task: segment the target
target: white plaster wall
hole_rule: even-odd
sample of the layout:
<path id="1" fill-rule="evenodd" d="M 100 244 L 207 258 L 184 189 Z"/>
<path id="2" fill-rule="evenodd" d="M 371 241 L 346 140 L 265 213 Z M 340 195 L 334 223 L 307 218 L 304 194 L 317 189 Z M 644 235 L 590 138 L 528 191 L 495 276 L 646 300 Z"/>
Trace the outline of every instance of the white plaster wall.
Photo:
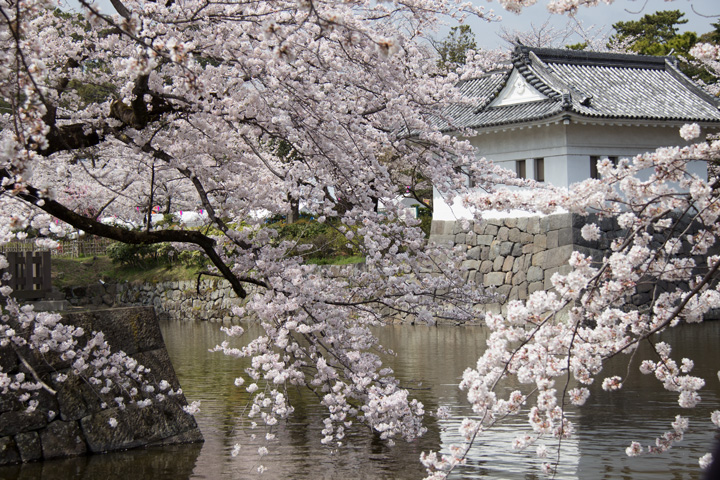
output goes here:
<path id="1" fill-rule="evenodd" d="M 568 124 L 556 123 L 555 124 L 527 127 L 509 127 L 481 133 L 469 140 L 477 148 L 479 156 L 483 156 L 514 172 L 516 160 L 544 158 L 545 181 L 556 186 L 567 186 L 590 178 L 590 156 L 603 157 L 607 156 L 628 157 L 654 150 L 659 147 L 688 144 L 679 135 L 680 124 L 668 126 L 606 125 L 596 125 L 573 123 Z M 460 199 L 445 200 L 435 191 L 433 220 L 454 220 L 472 217 L 471 212 L 462 207 Z M 705 162 L 696 162 L 689 167 L 693 173 L 706 177 L 707 171 Z M 535 178 L 534 164 L 529 160 L 526 164 L 526 175 L 530 178 Z"/>

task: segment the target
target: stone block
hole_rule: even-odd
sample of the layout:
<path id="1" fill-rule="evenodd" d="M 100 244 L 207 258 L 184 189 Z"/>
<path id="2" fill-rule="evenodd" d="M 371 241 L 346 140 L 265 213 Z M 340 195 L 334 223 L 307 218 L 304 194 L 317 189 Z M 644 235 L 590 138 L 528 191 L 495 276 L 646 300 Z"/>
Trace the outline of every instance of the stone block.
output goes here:
<path id="1" fill-rule="evenodd" d="M 522 249 L 522 253 L 525 254 L 531 254 L 536 252 L 537 250 L 534 244 L 530 243 L 530 244 L 523 245 Z"/>
<path id="2" fill-rule="evenodd" d="M 463 233 L 456 233 L 454 242 L 457 246 L 458 245 L 466 244 L 466 233 L 462 232 Z"/>
<path id="3" fill-rule="evenodd" d="M 48 423 L 45 417 L 40 411 L 35 411 L 30 413 L 23 411 L 10 411 L 0 414 L 0 437 L 15 435 L 22 432 L 36 430 L 43 428 Z"/>
<path id="4" fill-rule="evenodd" d="M 542 266 L 546 269 L 554 268 L 566 264 L 574 250 L 573 245 L 566 245 L 553 249 L 545 251 L 545 260 Z"/>
<path id="5" fill-rule="evenodd" d="M 532 259 L 531 264 L 533 266 L 538 266 L 542 267 L 544 265 L 547 251 L 542 251 L 532 255 Z"/>
<path id="6" fill-rule="evenodd" d="M 557 230 L 550 230 L 546 235 L 546 248 L 550 249 L 557 248 L 558 246 L 558 239 L 559 231 Z"/>
<path id="7" fill-rule="evenodd" d="M 476 240 L 477 245 L 483 245 L 490 246 L 495 238 L 495 236 L 494 235 L 484 234 L 482 235 L 477 235 Z"/>
<path id="8" fill-rule="evenodd" d="M 478 260 L 464 260 L 461 265 L 463 269 L 468 270 L 477 270 L 480 266 L 481 262 Z"/>
<path id="9" fill-rule="evenodd" d="M 514 274 L 512 280 L 512 284 L 514 285 L 518 285 L 526 282 L 527 278 L 525 272 L 520 271 Z"/>
<path id="10" fill-rule="evenodd" d="M 532 283 L 533 282 L 541 282 L 544 278 L 544 272 L 542 268 L 538 266 L 531 266 L 527 272 L 527 281 Z"/>
<path id="11" fill-rule="evenodd" d="M 532 234 L 536 234 L 540 233 L 540 217 L 530 217 L 528 218 L 527 229 L 527 233 Z"/>
<path id="12" fill-rule="evenodd" d="M 564 228 L 573 227 L 573 215 L 568 213 L 563 213 L 561 214 L 556 214 L 545 217 L 548 222 L 548 230 L 558 230 Z"/>
<path id="13" fill-rule="evenodd" d="M 114 351 L 122 350 L 129 354 L 139 351 L 164 348 L 163 338 L 153 310 L 140 307 L 129 307 L 107 310 L 103 311 L 93 323 L 94 328 L 106 332 L 106 338 L 112 338 Z M 113 329 L 118 336 L 109 337 L 105 328 L 113 324 L 117 325 Z M 131 351 L 119 346 L 123 344 L 132 344 L 137 349 Z"/>
<path id="14" fill-rule="evenodd" d="M 42 445 L 43 457 L 45 459 L 74 456 L 81 455 L 87 452 L 87 448 L 84 437 L 77 422 L 65 422 L 57 419 L 40 432 L 40 437 Z"/>
<path id="15" fill-rule="evenodd" d="M 558 235 L 558 246 L 571 245 L 576 243 L 576 233 L 578 238 L 582 240 L 578 230 L 571 227 L 563 228 L 557 231 Z"/>
<path id="16" fill-rule="evenodd" d="M 505 258 L 505 260 L 502 265 L 502 271 L 507 272 L 511 272 L 515 259 L 515 257 L 509 256 Z"/>
<path id="17" fill-rule="evenodd" d="M 490 245 L 488 259 L 494 261 L 500 254 L 500 242 L 496 240 Z"/>
<path id="18" fill-rule="evenodd" d="M 505 241 L 500 244 L 500 248 L 499 253 L 502 256 L 507 256 L 511 254 L 514 243 L 507 241 Z"/>
<path id="19" fill-rule="evenodd" d="M 483 282 L 484 286 L 499 286 L 503 284 L 504 280 L 505 274 L 501 272 L 492 272 L 484 275 Z"/>
<path id="20" fill-rule="evenodd" d="M 481 247 L 481 254 L 480 259 L 484 261 L 489 259 L 490 247 L 488 246 L 485 246 Z"/>
<path id="21" fill-rule="evenodd" d="M 540 291 L 545 289 L 544 288 L 543 282 L 539 281 L 537 282 L 533 282 L 528 284 L 528 296 L 536 291 Z"/>
<path id="22" fill-rule="evenodd" d="M 18 450 L 13 437 L 6 436 L 0 438 L 0 465 L 9 465 L 21 462 L 21 456 Z"/>
<path id="23" fill-rule="evenodd" d="M 508 271 L 505 275 L 504 282 L 505 285 L 511 285 L 512 281 L 512 272 Z"/>
<path id="24" fill-rule="evenodd" d="M 504 225 L 504 219 L 500 218 L 498 218 L 492 217 L 494 218 L 490 218 L 486 219 L 487 225 L 490 225 L 500 227 Z"/>
<path id="25" fill-rule="evenodd" d="M 498 287 L 497 286 L 496 292 L 506 298 L 512 288 L 511 285 L 502 285 Z"/>
<path id="26" fill-rule="evenodd" d="M 53 381 L 52 384 L 57 391 L 57 397 L 58 409 L 60 414 L 59 418 L 65 421 L 72 421 L 77 420 L 92 413 L 100 410 L 98 403 L 98 397 L 95 391 L 84 381 L 75 376 L 68 376 L 67 380 L 60 382 Z"/>
<path id="27" fill-rule="evenodd" d="M 529 218 L 527 217 L 519 217 L 521 218 L 517 218 L 516 227 L 520 230 L 524 232 L 527 228 Z"/>
<path id="28" fill-rule="evenodd" d="M 481 264 L 479 271 L 481 274 L 489 273 L 491 270 L 492 272 L 493 262 L 489 260 L 483 260 Z"/>
<path id="29" fill-rule="evenodd" d="M 512 242 L 520 242 L 521 238 L 521 231 L 517 228 L 511 228 L 508 234 L 508 240 Z"/>
<path id="30" fill-rule="evenodd" d="M 439 245 L 454 245 L 455 237 L 455 235 L 431 235 L 430 237 L 430 241 L 435 243 Z"/>
<path id="31" fill-rule="evenodd" d="M 498 255 L 493 262 L 493 271 L 501 271 L 503 265 L 505 260 L 505 257 L 499 256 Z"/>
<path id="32" fill-rule="evenodd" d="M 19 360 L 15 351 L 11 348 L 0 348 L 0 368 L 4 373 L 12 372 L 18 365 Z"/>
<path id="33" fill-rule="evenodd" d="M 42 446 L 39 434 L 35 431 L 30 431 L 32 432 L 21 433 L 15 436 L 15 442 L 19 453 L 23 462 L 29 462 L 39 460 L 42 458 Z"/>
<path id="34" fill-rule="evenodd" d="M 520 241 L 523 245 L 526 244 L 533 243 L 534 239 L 534 237 L 531 233 L 522 232 L 520 236 Z"/>
<path id="35" fill-rule="evenodd" d="M 533 241 L 534 246 L 540 249 L 544 249 L 547 248 L 547 236 L 544 234 L 536 234 L 534 237 L 534 243 Z"/>
<path id="36" fill-rule="evenodd" d="M 453 223 L 452 234 L 457 235 L 455 234 L 464 233 L 468 231 L 468 230 L 472 230 L 472 222 L 466 221 L 456 221 L 454 222 Z"/>
<path id="37" fill-rule="evenodd" d="M 510 254 L 514 257 L 518 257 L 522 255 L 523 253 L 523 248 L 521 244 L 519 243 L 514 243 L 513 246 L 512 250 Z"/>
<path id="38" fill-rule="evenodd" d="M 492 235 L 490 236 L 494 237 L 498 234 L 499 226 L 497 226 L 502 224 L 500 223 L 496 224 L 492 224 L 488 223 L 489 224 L 486 224 L 483 230 L 483 234 L 488 235 Z"/>
<path id="39" fill-rule="evenodd" d="M 504 220 L 504 225 L 507 227 L 511 229 L 516 227 L 517 225 L 517 217 L 509 217 Z"/>
<path id="40" fill-rule="evenodd" d="M 476 247 L 472 247 L 467 251 L 466 256 L 469 259 L 475 260 L 479 260 L 480 258 L 482 249 L 478 246 L 474 246 Z"/>
<path id="41" fill-rule="evenodd" d="M 509 230 L 507 227 L 503 226 L 499 228 L 497 235 L 497 239 L 502 242 L 506 242 L 508 240 L 509 234 Z"/>
<path id="42" fill-rule="evenodd" d="M 528 286 L 527 282 L 524 282 L 519 285 L 518 286 L 518 299 L 521 300 L 526 300 L 528 297 Z"/>

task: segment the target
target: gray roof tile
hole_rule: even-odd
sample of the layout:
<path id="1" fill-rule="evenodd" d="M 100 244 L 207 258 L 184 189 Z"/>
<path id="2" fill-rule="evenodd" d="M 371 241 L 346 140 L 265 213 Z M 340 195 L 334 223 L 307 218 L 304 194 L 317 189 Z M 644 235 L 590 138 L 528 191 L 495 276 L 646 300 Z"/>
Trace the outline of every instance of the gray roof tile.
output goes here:
<path id="1" fill-rule="evenodd" d="M 476 128 L 542 120 L 568 111 L 582 117 L 658 121 L 687 121 L 720 122 L 720 113 L 716 99 L 706 94 L 675 67 L 673 59 L 668 57 L 654 57 L 565 50 L 518 47 L 514 53 L 513 67 L 536 89 L 547 96 L 547 100 L 497 107 L 488 106 L 504 87 L 510 75 L 510 71 L 490 74 L 459 84 L 460 89 L 469 97 L 479 99 L 473 105 L 454 106 L 447 108 L 447 115 L 454 120 L 442 128 Z"/>

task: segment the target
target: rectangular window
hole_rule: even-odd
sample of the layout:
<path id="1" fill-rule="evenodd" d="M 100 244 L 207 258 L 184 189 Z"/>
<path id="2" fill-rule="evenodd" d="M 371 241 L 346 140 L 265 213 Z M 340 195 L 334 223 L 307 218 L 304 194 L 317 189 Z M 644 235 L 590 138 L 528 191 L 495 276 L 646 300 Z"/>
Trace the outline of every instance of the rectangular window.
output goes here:
<path id="1" fill-rule="evenodd" d="M 526 178 L 526 161 L 524 160 L 519 160 L 515 162 L 516 164 L 516 174 L 518 178 Z"/>
<path id="2" fill-rule="evenodd" d="M 601 159 L 608 158 L 612 163 L 615 167 L 618 163 L 618 156 L 590 156 L 590 178 L 599 179 L 600 177 L 597 167 L 597 164 Z"/>
<path id="3" fill-rule="evenodd" d="M 534 161 L 535 180 L 539 182 L 543 182 L 545 181 L 544 170 L 544 158 L 535 158 Z"/>

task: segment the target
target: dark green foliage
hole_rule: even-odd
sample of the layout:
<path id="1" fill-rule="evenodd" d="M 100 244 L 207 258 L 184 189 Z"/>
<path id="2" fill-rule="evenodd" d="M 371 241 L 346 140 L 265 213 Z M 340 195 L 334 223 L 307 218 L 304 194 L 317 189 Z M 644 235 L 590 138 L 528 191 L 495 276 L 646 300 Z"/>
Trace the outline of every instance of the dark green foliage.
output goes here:
<path id="1" fill-rule="evenodd" d="M 428 208 L 422 207 L 418 207 L 418 217 L 421 221 L 420 227 L 424 232 L 426 237 L 430 237 L 430 233 L 432 221 L 432 210 Z"/>
<path id="2" fill-rule="evenodd" d="M 294 255 L 301 255 L 307 258 L 327 258 L 351 256 L 360 254 L 359 249 L 351 244 L 343 233 L 339 231 L 340 225 L 334 222 L 321 223 L 316 220 L 302 217 L 299 221 L 289 224 L 283 220 L 272 223 L 269 226 L 278 232 L 278 241 L 287 241 L 294 242 L 298 245 L 289 252 Z M 301 245 L 310 245 L 309 249 L 302 248 Z"/>
<path id="3" fill-rule="evenodd" d="M 614 23 L 613 28 L 617 33 L 611 37 L 611 40 L 633 39 L 629 47 L 633 51 L 643 55 L 663 56 L 672 55 L 680 60 L 679 68 L 687 75 L 691 77 L 699 77 L 707 82 L 712 80 L 704 70 L 698 68 L 691 63 L 693 58 L 688 51 L 698 42 L 699 38 L 695 32 L 678 33 L 679 26 L 686 24 L 688 20 L 683 18 L 685 14 L 677 10 L 661 11 L 643 16 L 640 20 Z"/>
<path id="4" fill-rule="evenodd" d="M 107 247 L 107 254 L 113 263 L 126 266 L 143 267 L 152 267 L 160 265 L 169 265 L 179 260 L 180 255 L 175 247 L 168 243 L 163 243 L 147 245 L 135 245 L 116 242 Z"/>
<path id="5" fill-rule="evenodd" d="M 475 36 L 469 25 L 460 25 L 451 28 L 449 34 L 443 41 L 439 42 L 434 45 L 440 57 L 438 64 L 439 68 L 445 71 L 449 71 L 466 62 L 466 54 L 468 50 L 477 50 L 477 45 L 475 41 Z"/>
<path id="6" fill-rule="evenodd" d="M 577 51 L 581 51 L 585 50 L 588 46 L 588 42 L 582 42 L 565 46 L 566 49 Z"/>
<path id="7" fill-rule="evenodd" d="M 668 43 L 678 36 L 678 26 L 688 23 L 688 19 L 683 19 L 684 14 L 678 10 L 672 10 L 670 11 L 659 11 L 652 14 L 647 14 L 637 21 L 618 22 L 612 25 L 617 34 L 613 36 L 617 38 L 638 37 L 631 48 L 636 52 L 645 54 L 654 55 L 654 53 L 646 53 L 648 50 L 656 48 L 654 45 Z"/>
<path id="8" fill-rule="evenodd" d="M 86 105 L 94 103 L 101 103 L 112 97 L 116 90 L 114 86 L 110 84 L 97 85 L 88 83 L 84 84 L 74 80 L 69 83 L 69 88 L 74 89 L 80 98 L 84 103 Z"/>
<path id="9" fill-rule="evenodd" d="M 702 34 L 699 38 L 699 42 L 715 44 L 715 45 L 720 44 L 720 21 L 710 24 L 715 30 Z"/>

